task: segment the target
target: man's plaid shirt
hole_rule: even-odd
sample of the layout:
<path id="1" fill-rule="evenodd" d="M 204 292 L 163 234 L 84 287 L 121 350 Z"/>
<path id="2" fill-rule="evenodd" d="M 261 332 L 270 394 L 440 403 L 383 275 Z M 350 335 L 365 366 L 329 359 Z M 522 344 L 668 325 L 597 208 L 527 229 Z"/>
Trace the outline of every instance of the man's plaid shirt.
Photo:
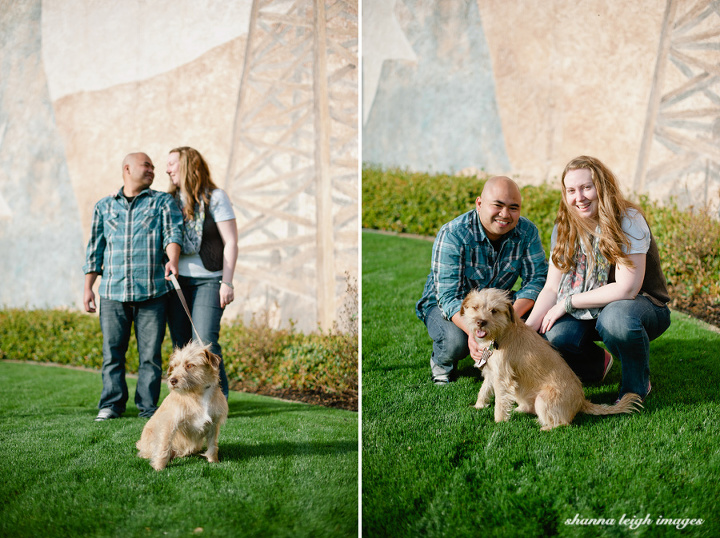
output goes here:
<path id="1" fill-rule="evenodd" d="M 83 268 L 85 274 L 95 272 L 102 276 L 99 292 L 101 298 L 124 302 L 134 302 L 147 300 L 165 294 L 170 288 L 164 277 L 165 248 L 171 243 L 182 244 L 183 216 L 171 195 L 149 189 L 143 190 L 130 204 L 120 190 L 116 195 L 103 198 L 95 205 L 90 236 L 86 254 L 86 263 Z"/>
<path id="2" fill-rule="evenodd" d="M 483 230 L 477 211 L 473 209 L 443 226 L 437 234 L 433 247 L 430 273 L 425 285 L 422 297 L 416 306 L 416 315 L 423 321 L 430 308 L 438 305 L 445 319 L 450 320 L 460 309 L 464 297 L 473 289 L 496 288 L 510 290 L 520 276 L 523 285 L 514 295 L 514 301 L 522 297 L 535 301 L 546 280 L 548 267 L 537 228 L 533 223 L 524 217 L 520 217 L 516 227 L 504 237 L 500 250 L 496 252 Z"/>

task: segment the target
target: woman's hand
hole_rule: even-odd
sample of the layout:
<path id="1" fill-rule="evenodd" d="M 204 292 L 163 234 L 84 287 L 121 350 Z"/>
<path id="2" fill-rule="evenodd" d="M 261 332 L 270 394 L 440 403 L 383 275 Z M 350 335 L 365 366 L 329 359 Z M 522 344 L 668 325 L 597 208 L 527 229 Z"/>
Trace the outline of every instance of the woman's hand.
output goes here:
<path id="1" fill-rule="evenodd" d="M 228 286 L 225 282 L 221 282 L 220 290 L 219 295 L 220 293 L 220 304 L 221 308 L 224 308 L 231 303 L 234 299 L 234 291 L 232 287 Z"/>
<path id="2" fill-rule="evenodd" d="M 539 333 L 543 334 L 546 333 L 554 325 L 556 321 L 566 314 L 565 307 L 563 302 L 558 303 L 551 308 L 544 317 L 541 324 Z"/>

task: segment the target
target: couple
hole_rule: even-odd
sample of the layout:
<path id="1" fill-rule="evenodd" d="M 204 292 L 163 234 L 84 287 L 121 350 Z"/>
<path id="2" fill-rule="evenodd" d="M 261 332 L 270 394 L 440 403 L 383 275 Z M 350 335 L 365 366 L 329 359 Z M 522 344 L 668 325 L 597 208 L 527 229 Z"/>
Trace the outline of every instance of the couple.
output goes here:
<path id="1" fill-rule="evenodd" d="M 494 177 L 488 180 L 473 210 L 444 225 L 438 233 L 433 246 L 431 268 L 422 297 L 416 307 L 417 316 L 425 323 L 433 344 L 431 367 L 433 381 L 438 385 L 448 384 L 458 361 L 469 355 L 478 362 L 483 354 L 462 321 L 459 312 L 463 298 L 474 288 L 497 288 L 510 290 L 520 276 L 523 285 L 513 295 L 515 312 L 531 327 L 545 336 L 583 382 L 601 381 L 611 368 L 614 356 L 621 360 L 622 374 L 619 397 L 630 392 L 645 398 L 651 389 L 649 374 L 649 341 L 659 337 L 670 325 L 669 298 L 656 244 L 641 210 L 622 196 L 615 176 L 603 163 L 592 157 L 582 156 L 570 161 L 562 175 L 562 197 L 552 234 L 549 269 L 535 224 L 520 216 L 521 196 L 517 185 L 507 177 Z M 597 345 L 602 340 L 609 352 Z"/>
<path id="2" fill-rule="evenodd" d="M 237 257 L 237 230 L 234 212 L 227 194 L 213 183 L 207 164 L 200 153 L 190 147 L 180 147 L 169 151 L 167 173 L 171 182 L 169 194 L 149 189 L 154 179 L 154 165 L 148 155 L 140 152 L 127 155 L 122 164 L 123 186 L 116 194 L 104 198 L 95 205 L 85 267 L 84 306 L 87 312 L 96 312 L 95 296 L 92 287 L 101 274 L 99 316 L 103 339 L 102 392 L 96 422 L 122 416 L 129 396 L 125 377 L 125 357 L 129 342 L 131 327 L 134 322 L 139 356 L 139 372 L 135 400 L 140 416 L 149 417 L 156 411 L 160 393 L 162 372 L 161 348 L 167 321 L 174 346 L 181 347 L 193 339 L 192 327 L 176 293 L 172 292 L 168 280 L 172 274 L 178 279 L 202 342 L 211 345 L 211 351 L 221 357 L 218 341 L 221 318 L 225 307 L 235 299 L 232 281 Z M 221 360 L 220 377 L 223 394 L 228 397 L 228 379 Z"/>

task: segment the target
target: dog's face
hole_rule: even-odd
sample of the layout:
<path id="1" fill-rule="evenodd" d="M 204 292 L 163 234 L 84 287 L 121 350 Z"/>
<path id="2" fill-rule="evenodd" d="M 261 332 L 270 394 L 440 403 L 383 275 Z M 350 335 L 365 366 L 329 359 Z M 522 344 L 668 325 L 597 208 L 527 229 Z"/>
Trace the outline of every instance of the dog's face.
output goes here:
<path id="1" fill-rule="evenodd" d="M 508 325 L 516 323 L 516 316 L 511 302 L 508 293 L 502 290 L 489 288 L 481 290 L 473 290 L 467 295 L 462 304 L 460 312 L 468 328 L 473 334 L 477 342 L 490 342 L 497 339 L 505 332 Z"/>
<path id="2" fill-rule="evenodd" d="M 218 382 L 219 374 L 220 357 L 210 352 L 208 346 L 202 346 L 194 341 L 182 348 L 176 349 L 170 358 L 168 372 L 168 387 L 172 390 L 186 391 L 199 387 L 204 387 Z"/>

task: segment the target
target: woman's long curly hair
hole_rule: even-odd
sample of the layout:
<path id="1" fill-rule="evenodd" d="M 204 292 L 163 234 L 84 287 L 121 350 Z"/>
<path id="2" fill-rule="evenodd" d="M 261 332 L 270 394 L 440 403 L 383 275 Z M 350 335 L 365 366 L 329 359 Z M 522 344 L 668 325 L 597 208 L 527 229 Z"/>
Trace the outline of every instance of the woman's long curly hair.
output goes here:
<path id="1" fill-rule="evenodd" d="M 208 165 L 200 153 L 193 148 L 184 146 L 173 149 L 168 153 L 179 153 L 179 165 L 180 187 L 176 186 L 171 182 L 169 193 L 175 197 L 179 188 L 184 196 L 186 203 L 185 209 L 186 217 L 190 220 L 194 219 L 195 209 L 202 199 L 207 208 L 210 201 L 211 192 L 218 188 L 212 180 Z"/>
<path id="2" fill-rule="evenodd" d="M 552 263 L 564 273 L 575 267 L 576 254 L 582 240 L 591 262 L 595 261 L 592 254 L 593 250 L 590 246 L 593 236 L 599 240 L 599 252 L 613 265 L 621 264 L 633 266 L 627 255 L 622 250 L 622 246 L 629 247 L 629 242 L 622 228 L 622 221 L 628 210 L 632 208 L 643 214 L 642 210 L 622 195 L 616 177 L 600 160 L 589 156 L 579 156 L 569 162 L 562 173 L 562 199 L 559 206 L 556 220 L 557 228 L 557 240 L 551 255 Z M 585 218 L 579 217 L 567 201 L 565 185 L 565 178 L 568 171 L 585 169 L 589 170 L 598 195 L 598 224 Z"/>

